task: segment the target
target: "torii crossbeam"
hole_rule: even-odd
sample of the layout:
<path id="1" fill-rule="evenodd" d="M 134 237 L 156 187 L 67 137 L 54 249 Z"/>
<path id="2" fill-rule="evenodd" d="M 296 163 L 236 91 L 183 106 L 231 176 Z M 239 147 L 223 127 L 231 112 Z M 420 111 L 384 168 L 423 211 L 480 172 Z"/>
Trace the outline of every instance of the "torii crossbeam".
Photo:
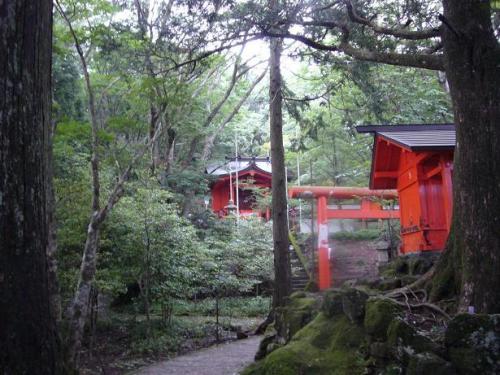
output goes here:
<path id="1" fill-rule="evenodd" d="M 288 188 L 288 193 L 290 198 L 314 199 L 317 201 L 317 219 L 318 235 L 317 248 L 318 270 L 318 285 L 321 290 L 331 287 L 331 277 L 328 235 L 328 219 L 395 219 L 399 218 L 399 210 L 394 208 L 384 209 L 382 200 L 386 199 L 390 200 L 397 199 L 398 195 L 396 190 L 372 190 L 367 188 L 347 187 L 307 186 L 297 186 Z M 343 209 L 328 207 L 328 198 L 342 200 L 361 199 L 360 209 Z"/>

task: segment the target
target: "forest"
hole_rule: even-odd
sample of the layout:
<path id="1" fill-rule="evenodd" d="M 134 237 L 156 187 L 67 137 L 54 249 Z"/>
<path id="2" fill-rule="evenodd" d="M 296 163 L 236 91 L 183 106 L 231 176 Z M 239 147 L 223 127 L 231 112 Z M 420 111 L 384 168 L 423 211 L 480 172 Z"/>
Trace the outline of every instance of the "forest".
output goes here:
<path id="1" fill-rule="evenodd" d="M 337 0 L 0 0 L 0 374 L 223 374 L 270 375 L 309 374 L 491 374 L 500 373 L 500 67 L 500 2 L 479 0 Z M 407 181 L 424 181 L 409 200 L 406 195 Z M 405 146 L 405 131 L 417 132 L 407 142 L 428 142 L 424 147 Z M 415 171 L 402 168 L 415 155 Z M 452 144 L 438 137 L 453 133 Z"/>

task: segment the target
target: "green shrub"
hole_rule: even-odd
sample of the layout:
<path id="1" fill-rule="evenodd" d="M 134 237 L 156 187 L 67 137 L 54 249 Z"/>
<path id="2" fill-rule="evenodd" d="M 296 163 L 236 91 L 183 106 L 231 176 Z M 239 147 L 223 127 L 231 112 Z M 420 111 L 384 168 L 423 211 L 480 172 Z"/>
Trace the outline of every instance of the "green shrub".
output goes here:
<path id="1" fill-rule="evenodd" d="M 352 240 L 356 241 L 369 240 L 374 240 L 380 237 L 380 231 L 377 229 L 361 229 L 353 232 L 347 231 L 341 231 L 333 233 L 330 237 L 337 240 Z"/>

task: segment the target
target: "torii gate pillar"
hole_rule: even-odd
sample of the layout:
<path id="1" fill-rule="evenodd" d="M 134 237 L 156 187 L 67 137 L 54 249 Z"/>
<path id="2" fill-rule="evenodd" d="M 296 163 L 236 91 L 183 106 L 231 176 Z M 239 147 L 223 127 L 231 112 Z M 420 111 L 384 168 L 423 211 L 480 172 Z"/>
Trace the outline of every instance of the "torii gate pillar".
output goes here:
<path id="1" fill-rule="evenodd" d="M 318 285 L 320 290 L 328 289 L 331 285 L 330 256 L 328 234 L 327 202 L 327 196 L 319 196 L 317 199 L 317 210 L 318 232 L 317 250 L 318 254 Z"/>

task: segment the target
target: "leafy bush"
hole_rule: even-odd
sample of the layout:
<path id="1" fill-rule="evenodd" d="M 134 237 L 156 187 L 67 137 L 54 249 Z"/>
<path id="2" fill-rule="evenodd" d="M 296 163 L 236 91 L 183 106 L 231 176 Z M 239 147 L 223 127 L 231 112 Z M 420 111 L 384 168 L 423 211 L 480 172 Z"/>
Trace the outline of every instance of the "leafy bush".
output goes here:
<path id="1" fill-rule="evenodd" d="M 271 299 L 268 297 L 259 297 L 231 297 L 221 298 L 219 302 L 220 316 L 242 317 L 253 317 L 264 316 L 269 312 Z M 213 315 L 215 308 L 215 299 L 211 298 L 206 298 L 195 302 L 182 300 L 175 301 L 174 306 L 174 315 Z"/>
<path id="2" fill-rule="evenodd" d="M 330 237 L 337 240 L 351 240 L 355 241 L 368 240 L 374 240 L 380 237 L 380 230 L 376 229 L 363 229 L 356 231 L 352 232 L 346 231 L 341 231 L 333 233 Z"/>

